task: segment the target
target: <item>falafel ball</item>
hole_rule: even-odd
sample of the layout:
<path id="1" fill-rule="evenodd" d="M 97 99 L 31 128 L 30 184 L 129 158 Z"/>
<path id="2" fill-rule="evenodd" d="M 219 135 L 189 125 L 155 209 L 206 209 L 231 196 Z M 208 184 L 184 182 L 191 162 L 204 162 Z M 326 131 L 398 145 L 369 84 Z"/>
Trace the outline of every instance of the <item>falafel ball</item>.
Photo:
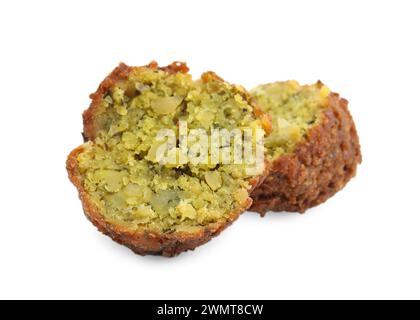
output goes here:
<path id="1" fill-rule="evenodd" d="M 324 202 L 345 186 L 350 179 L 356 175 L 356 170 L 362 159 L 359 140 L 355 125 L 348 108 L 348 101 L 331 92 L 327 87 L 320 82 L 315 84 L 302 86 L 295 81 L 286 81 L 257 86 L 251 93 L 263 111 L 272 116 L 273 130 L 266 140 L 266 156 L 270 164 L 270 173 L 261 186 L 253 191 L 252 196 L 254 201 L 250 210 L 255 211 L 263 215 L 269 211 L 304 212 L 308 209 Z"/>
<path id="2" fill-rule="evenodd" d="M 73 151 L 68 157 L 67 168 L 70 179 L 78 190 L 86 216 L 100 231 L 139 254 L 144 255 L 148 254 L 173 256 L 187 250 L 191 250 L 209 241 L 237 219 L 239 215 L 251 205 L 250 193 L 264 175 L 265 171 L 249 174 L 245 164 L 231 164 L 185 161 L 180 159 L 180 135 L 176 136 L 176 143 L 171 143 L 157 139 L 160 130 L 179 132 L 180 121 L 184 121 L 190 129 L 200 129 L 209 134 L 213 126 L 229 130 L 245 127 L 269 130 L 270 124 L 243 89 L 226 82 L 212 72 L 204 73 L 198 81 L 193 81 L 185 64 L 175 63 L 162 69 L 155 62 L 143 67 L 130 67 L 121 63 L 102 83 L 92 96 L 92 104 L 84 114 L 84 137 L 87 142 Z M 162 162 L 158 151 L 166 142 L 167 152 L 174 155 L 175 162 Z"/>

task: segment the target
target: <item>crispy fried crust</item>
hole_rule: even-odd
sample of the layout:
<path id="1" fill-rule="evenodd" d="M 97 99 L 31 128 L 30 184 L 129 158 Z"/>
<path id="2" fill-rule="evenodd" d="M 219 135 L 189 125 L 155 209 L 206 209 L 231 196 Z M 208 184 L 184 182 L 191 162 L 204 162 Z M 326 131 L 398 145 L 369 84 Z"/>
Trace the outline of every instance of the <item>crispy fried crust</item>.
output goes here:
<path id="1" fill-rule="evenodd" d="M 67 169 L 71 182 L 77 187 L 86 217 L 103 233 L 109 236 L 117 242 L 128 247 L 138 254 L 143 255 L 161 255 L 171 257 L 188 250 L 192 250 L 201 245 L 206 243 L 219 234 L 236 220 L 242 212 L 248 209 L 252 203 L 252 199 L 248 198 L 241 206 L 231 213 L 226 221 L 214 223 L 203 228 L 193 234 L 181 232 L 165 233 L 158 233 L 145 230 L 134 231 L 109 223 L 105 220 L 98 207 L 92 201 L 83 186 L 81 176 L 78 167 L 77 157 L 83 150 L 83 146 L 81 146 L 71 152 L 67 161 Z M 253 180 L 253 185 L 257 184 L 258 180 Z"/>
<path id="2" fill-rule="evenodd" d="M 306 139 L 299 144 L 293 154 L 279 157 L 271 165 L 271 172 L 261 186 L 252 193 L 253 204 L 250 210 L 258 212 L 262 215 L 269 211 L 275 211 L 304 212 L 308 209 L 324 202 L 344 187 L 349 180 L 355 176 L 357 166 L 362 161 L 358 135 L 352 118 L 348 110 L 348 101 L 340 98 L 338 94 L 331 94 L 329 98 L 329 106 L 323 113 L 321 123 L 310 130 Z"/>

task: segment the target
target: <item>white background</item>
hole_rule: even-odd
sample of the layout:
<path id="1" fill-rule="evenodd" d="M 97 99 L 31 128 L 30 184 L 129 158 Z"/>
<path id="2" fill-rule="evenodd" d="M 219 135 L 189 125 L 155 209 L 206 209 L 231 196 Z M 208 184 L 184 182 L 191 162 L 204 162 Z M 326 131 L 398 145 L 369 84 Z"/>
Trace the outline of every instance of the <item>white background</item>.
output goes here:
<path id="1" fill-rule="evenodd" d="M 418 1 L 161 1 L 1 1 L 0 8 L 1 175 L 0 180 L 0 298 L 137 298 L 141 299 L 190 298 L 269 298 L 420 298 L 419 121 L 420 25 Z M 134 65 L 143 65 L 153 59 L 164 65 L 176 60 L 186 60 L 196 78 L 205 70 L 214 70 L 227 80 L 250 88 L 258 84 L 279 80 L 296 79 L 303 83 L 311 83 L 319 79 L 348 99 L 359 131 L 364 159 L 356 178 L 334 198 L 304 215 L 279 213 L 262 218 L 252 213 L 245 213 L 234 225 L 208 244 L 173 259 L 137 256 L 99 233 L 85 218 L 75 189 L 68 180 L 65 165 L 66 155 L 82 142 L 82 112 L 89 104 L 88 96 L 105 76 L 121 61 Z"/>

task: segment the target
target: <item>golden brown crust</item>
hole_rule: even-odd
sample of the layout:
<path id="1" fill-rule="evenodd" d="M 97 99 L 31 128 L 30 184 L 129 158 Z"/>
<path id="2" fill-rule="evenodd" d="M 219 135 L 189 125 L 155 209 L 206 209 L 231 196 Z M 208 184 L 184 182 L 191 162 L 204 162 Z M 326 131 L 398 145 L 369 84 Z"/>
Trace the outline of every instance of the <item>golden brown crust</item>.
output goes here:
<path id="1" fill-rule="evenodd" d="M 67 161 L 67 169 L 70 179 L 77 189 L 81 200 L 86 217 L 103 233 L 109 236 L 117 242 L 128 247 L 138 254 L 142 255 L 146 255 L 150 254 L 171 257 L 188 250 L 192 250 L 201 245 L 209 241 L 214 237 L 218 235 L 238 218 L 240 214 L 249 208 L 252 203 L 252 199 L 248 198 L 241 207 L 230 213 L 229 217 L 226 221 L 214 223 L 204 227 L 195 233 L 176 232 L 170 233 L 158 233 L 145 230 L 133 231 L 110 223 L 105 220 L 98 207 L 92 201 L 83 186 L 80 173 L 79 174 L 77 156 L 84 150 L 82 145 L 71 152 Z M 258 184 L 258 179 L 251 182 L 254 186 Z"/>
<path id="2" fill-rule="evenodd" d="M 338 94 L 331 94 L 329 98 L 329 106 L 323 113 L 321 123 L 310 130 L 306 139 L 298 145 L 293 154 L 280 157 L 272 162 L 270 174 L 258 189 L 255 189 L 251 196 L 254 201 L 250 210 L 258 212 L 262 215 L 269 211 L 277 211 L 304 212 L 308 209 L 324 202 L 344 187 L 349 180 L 356 175 L 357 165 L 361 163 L 362 157 L 357 132 L 352 117 L 348 110 L 348 101 L 341 99 Z"/>

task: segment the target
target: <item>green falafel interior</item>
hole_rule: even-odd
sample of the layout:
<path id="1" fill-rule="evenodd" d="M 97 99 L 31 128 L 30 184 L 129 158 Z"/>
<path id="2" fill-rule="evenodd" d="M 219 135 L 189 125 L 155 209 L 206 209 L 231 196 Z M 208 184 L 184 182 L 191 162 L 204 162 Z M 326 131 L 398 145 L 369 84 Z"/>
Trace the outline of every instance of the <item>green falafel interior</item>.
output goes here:
<path id="1" fill-rule="evenodd" d="M 291 81 L 270 83 L 270 84 L 261 85 L 251 90 L 252 95 L 264 112 L 268 113 L 272 118 L 272 131 L 265 141 L 267 152 L 266 156 L 271 161 L 283 155 L 290 154 L 301 140 L 307 135 L 308 131 L 320 121 L 322 112 L 328 105 L 328 98 L 330 91 L 326 86 L 319 82 L 315 84 L 301 86 L 297 81 Z"/>
<path id="2" fill-rule="evenodd" d="M 202 130 L 210 136 L 212 130 L 217 129 L 234 130 L 238 128 L 267 129 L 268 126 L 258 114 L 242 89 L 223 81 L 212 73 L 204 73 L 200 80 L 193 81 L 189 74 L 181 72 L 173 73 L 158 69 L 141 67 L 133 68 L 126 79 L 118 82 L 102 96 L 96 114 L 100 129 L 93 140 L 86 143 L 77 158 L 82 185 L 107 222 L 135 231 L 144 229 L 160 232 L 194 232 L 203 226 L 228 219 L 231 212 L 242 208 L 249 199 L 249 193 L 255 180 L 261 174 L 249 174 L 246 163 L 236 164 L 213 163 L 209 154 L 205 155 L 206 161 L 202 163 L 182 162 L 180 154 L 180 142 L 183 137 L 179 134 L 181 121 L 191 130 Z M 163 142 L 156 139 L 162 129 L 176 132 L 176 145 L 167 144 L 169 153 L 175 154 L 176 163 L 162 163 L 157 153 Z M 188 146 L 193 143 L 188 140 Z"/>

